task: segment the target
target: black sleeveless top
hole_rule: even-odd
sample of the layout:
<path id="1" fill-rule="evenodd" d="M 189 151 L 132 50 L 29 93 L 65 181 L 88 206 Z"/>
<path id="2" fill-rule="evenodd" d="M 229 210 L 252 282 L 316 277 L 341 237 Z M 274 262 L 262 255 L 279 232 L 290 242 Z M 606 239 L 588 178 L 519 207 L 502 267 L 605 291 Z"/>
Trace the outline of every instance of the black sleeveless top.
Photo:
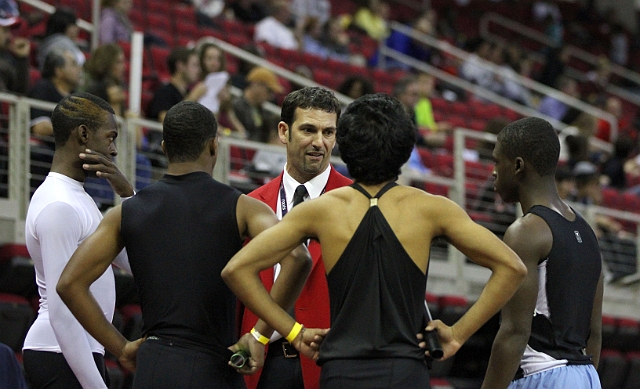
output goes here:
<path id="1" fill-rule="evenodd" d="M 393 181 L 382 188 L 373 199 L 357 182 L 350 186 L 371 199 L 371 205 L 337 263 L 327 276 L 330 297 L 331 329 L 320 348 L 319 365 L 334 359 L 408 358 L 424 361 L 424 351 L 418 345 L 416 334 L 420 332 L 423 324 L 426 277 L 409 256 L 377 206 L 377 202 L 384 193 L 397 184 Z"/>
<path id="2" fill-rule="evenodd" d="M 590 333 L 591 316 L 595 294 L 601 271 L 601 257 L 597 238 L 588 223 L 575 211 L 576 219 L 570 222 L 560 214 L 546 207 L 538 205 L 531 208 L 528 212 L 537 215 L 547 223 L 553 235 L 553 245 L 548 257 L 538 264 L 539 276 L 538 298 L 532 322 L 531 335 L 528 344 L 537 352 L 546 354 L 556 359 L 566 359 L 568 364 L 591 364 L 591 356 L 584 355 L 583 350 L 586 346 Z"/>
<path id="3" fill-rule="evenodd" d="M 197 172 L 179 176 L 166 175 L 159 181 L 145 188 L 122 204 L 121 233 L 140 298 L 144 324 L 142 333 L 178 342 L 200 350 L 225 355 L 226 347 L 236 342 L 235 321 L 236 298 L 220 277 L 221 271 L 230 259 L 243 245 L 237 228 L 236 207 L 241 192 L 215 181 L 208 173 Z"/>

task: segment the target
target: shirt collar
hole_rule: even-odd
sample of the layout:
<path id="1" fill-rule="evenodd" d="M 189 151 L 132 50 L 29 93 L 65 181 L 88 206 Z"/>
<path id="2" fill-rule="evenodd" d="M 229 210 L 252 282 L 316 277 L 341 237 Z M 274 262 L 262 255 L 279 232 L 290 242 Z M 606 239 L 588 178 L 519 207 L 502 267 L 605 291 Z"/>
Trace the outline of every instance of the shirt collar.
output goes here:
<path id="1" fill-rule="evenodd" d="M 310 180 L 304 183 L 308 193 L 308 196 L 304 199 L 314 199 L 320 196 L 326 187 L 330 174 L 331 168 L 330 164 L 324 171 Z M 289 207 L 292 205 L 293 197 L 295 190 L 301 183 L 297 182 L 293 177 L 291 177 L 287 171 L 287 166 L 285 165 L 283 177 L 283 183 L 285 191 L 287 203 Z"/>

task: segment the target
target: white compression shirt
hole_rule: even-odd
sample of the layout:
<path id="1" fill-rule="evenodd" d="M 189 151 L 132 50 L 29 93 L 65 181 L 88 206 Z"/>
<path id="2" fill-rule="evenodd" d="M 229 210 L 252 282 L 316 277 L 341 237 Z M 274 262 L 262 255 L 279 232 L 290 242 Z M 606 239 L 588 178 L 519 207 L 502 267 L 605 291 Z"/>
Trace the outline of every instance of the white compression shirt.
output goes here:
<path id="1" fill-rule="evenodd" d="M 38 316 L 28 332 L 23 349 L 62 353 L 79 381 L 83 388 L 107 388 L 95 364 L 92 353 L 104 353 L 104 348 L 86 332 L 61 300 L 55 289 L 60 276 L 65 266 L 80 243 L 95 231 L 102 218 L 101 214 L 94 201 L 85 191 L 82 183 L 62 174 L 50 172 L 45 180 L 32 196 L 26 219 L 25 235 L 27 247 L 35 266 L 36 280 L 40 296 Z M 110 266 L 105 273 L 93 283 L 90 289 L 108 321 L 112 320 L 115 307 L 115 282 L 112 269 Z M 124 249 L 113 262 L 130 273 L 128 261 Z"/>

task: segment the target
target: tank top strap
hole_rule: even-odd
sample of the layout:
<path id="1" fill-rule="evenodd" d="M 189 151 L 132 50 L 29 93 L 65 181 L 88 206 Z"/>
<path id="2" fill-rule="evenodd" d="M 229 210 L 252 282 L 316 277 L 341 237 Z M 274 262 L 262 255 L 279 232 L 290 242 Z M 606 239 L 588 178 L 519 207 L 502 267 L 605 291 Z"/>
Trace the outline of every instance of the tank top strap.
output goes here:
<path id="1" fill-rule="evenodd" d="M 367 197 L 370 201 L 370 207 L 377 206 L 377 202 L 380 197 L 390 189 L 398 184 L 394 181 L 388 183 L 380 189 L 378 193 L 373 197 L 363 188 L 358 183 L 354 182 L 350 186 L 358 191 Z"/>

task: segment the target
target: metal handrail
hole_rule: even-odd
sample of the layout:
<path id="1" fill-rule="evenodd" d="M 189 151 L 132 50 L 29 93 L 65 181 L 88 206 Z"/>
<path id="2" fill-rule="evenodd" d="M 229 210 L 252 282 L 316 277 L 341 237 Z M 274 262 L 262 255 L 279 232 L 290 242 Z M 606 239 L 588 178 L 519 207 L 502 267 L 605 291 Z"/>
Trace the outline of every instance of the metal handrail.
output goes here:
<path id="1" fill-rule="evenodd" d="M 550 96 L 582 111 L 588 112 L 593 115 L 609 122 L 612 130 L 612 136 L 616 136 L 618 131 L 618 125 L 617 120 L 614 115 L 566 94 L 560 91 L 518 74 L 503 74 L 501 68 L 491 62 L 480 59 L 476 63 L 495 74 L 505 77 L 541 94 Z M 412 28 L 397 22 L 390 22 L 390 28 L 439 50 L 444 51 L 462 60 L 466 60 L 472 55 L 467 52 L 454 46 L 447 42 L 419 32 Z M 392 57 L 415 68 L 417 68 L 407 61 L 412 58 L 396 51 Z M 381 56 L 388 55 L 390 49 L 383 44 L 381 47 Z M 521 113 L 521 108 L 515 109 L 514 106 L 525 107 L 524 105 L 513 103 L 509 108 Z M 527 115 L 532 115 L 541 116 L 538 111 L 527 110 Z M 567 125 L 558 123 L 556 128 L 561 128 Z M 457 79 L 458 78 L 449 76 L 447 81 L 452 82 L 451 79 Z M 506 104 L 496 101 L 493 102 L 502 105 Z M 400 59 L 399 53 L 405 59 Z M 428 71 L 428 72 L 437 76 L 434 72 Z M 476 86 L 475 89 L 485 89 Z M 447 73 L 441 72 L 441 75 Z"/>
<path id="2" fill-rule="evenodd" d="M 489 31 L 489 24 L 494 23 L 498 24 L 513 31 L 521 34 L 530 39 L 549 47 L 558 47 L 553 41 L 538 31 L 498 14 L 489 12 L 482 15 L 480 22 L 480 35 L 484 38 L 494 42 L 503 42 L 506 40 Z M 567 54 L 575 57 L 594 66 L 598 66 L 599 57 L 573 45 L 566 45 Z M 610 63 L 610 68 L 612 73 L 640 85 L 640 74 L 614 63 Z M 640 106 L 640 98 L 629 93 L 624 93 L 621 88 L 610 85 L 605 89 L 610 93 Z M 530 56 L 538 62 L 544 62 L 544 57 L 538 53 L 529 51 Z M 569 72 L 580 76 L 580 78 L 584 78 L 584 73 L 574 68 L 568 68 Z"/>

